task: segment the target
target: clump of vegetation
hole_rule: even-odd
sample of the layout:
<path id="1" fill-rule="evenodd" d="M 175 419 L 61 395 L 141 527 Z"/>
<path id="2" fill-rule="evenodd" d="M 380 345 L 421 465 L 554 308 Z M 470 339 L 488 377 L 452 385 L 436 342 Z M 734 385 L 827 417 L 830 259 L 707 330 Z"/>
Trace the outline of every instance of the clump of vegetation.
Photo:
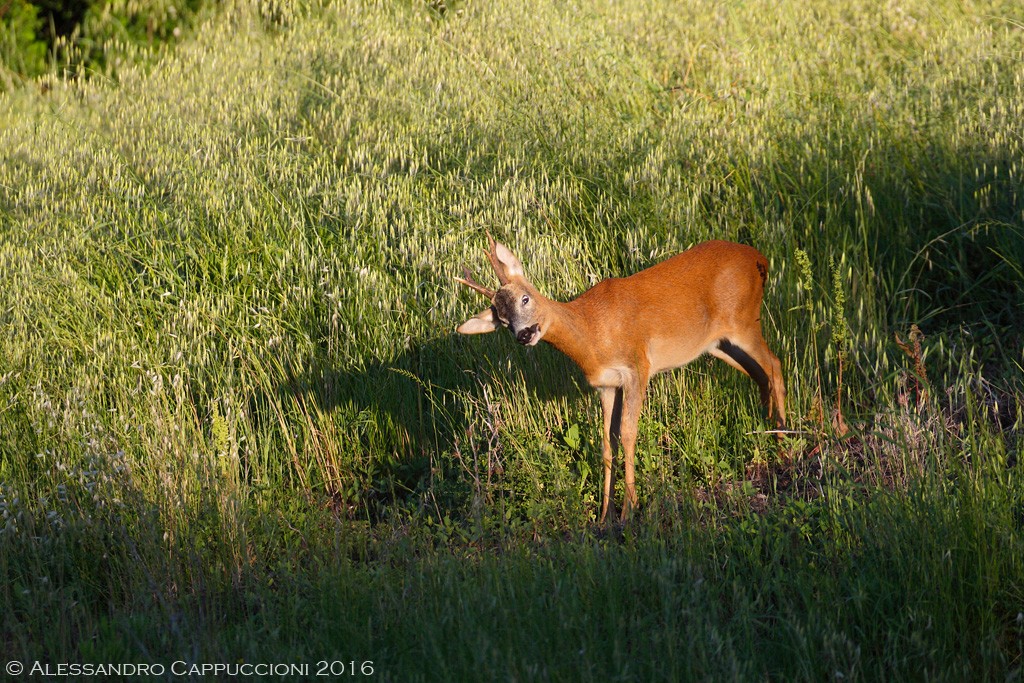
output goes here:
<path id="1" fill-rule="evenodd" d="M 200 0 L 75 0 L 71 2 L 59 2 L 55 0 L 4 0 L 0 5 L 0 89 L 8 90 L 25 81 L 59 70 L 70 73 L 89 72 L 110 73 L 119 65 L 129 61 L 141 61 L 144 53 L 175 42 L 191 31 L 206 13 L 207 4 Z"/>
<path id="2" fill-rule="evenodd" d="M 0 15 L 0 55 L 4 70 L 5 86 L 10 87 L 11 73 L 33 76 L 44 73 L 47 68 L 47 45 L 39 37 L 43 21 L 38 17 L 38 8 L 26 2 L 12 1 L 3 6 L 3 11 Z"/>
<path id="3" fill-rule="evenodd" d="M 114 77 L 53 77 L 41 88 L 12 88 L 0 97 L 0 635 L 9 658 L 27 661 L 370 661 L 384 679 L 743 679 L 1014 678 L 1024 664 L 1024 487 L 1021 480 L 1024 320 L 1022 153 L 1024 31 L 1016 2 L 814 2 L 788 8 L 757 0 L 726 9 L 652 0 L 636 3 L 287 3 L 233 8 L 156 60 L 126 51 Z M 622 530 L 598 529 L 600 408 L 568 362 L 550 349 L 457 338 L 452 329 L 479 305 L 450 279 L 479 258 L 488 229 L 518 252 L 541 290 L 565 298 L 606 277 L 631 273 L 711 236 L 752 243 L 771 260 L 762 327 L 785 370 L 793 432 L 779 451 L 748 380 L 710 360 L 652 382 L 638 440 L 639 518 Z"/>

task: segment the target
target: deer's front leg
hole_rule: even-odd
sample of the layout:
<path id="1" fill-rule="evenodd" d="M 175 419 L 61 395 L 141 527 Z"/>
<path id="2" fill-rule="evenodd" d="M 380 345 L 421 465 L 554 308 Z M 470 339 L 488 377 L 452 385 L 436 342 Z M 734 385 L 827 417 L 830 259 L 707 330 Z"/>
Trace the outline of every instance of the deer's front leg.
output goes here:
<path id="1" fill-rule="evenodd" d="M 611 502 L 614 494 L 614 456 L 618 446 L 619 438 L 622 407 L 622 389 L 617 387 L 600 387 L 600 394 L 603 417 L 603 441 L 602 452 L 604 481 L 600 523 L 604 525 L 610 506 L 614 520 L 614 506 Z"/>
<path id="2" fill-rule="evenodd" d="M 646 393 L 647 377 L 643 375 L 635 378 L 631 382 L 627 382 L 622 389 L 622 415 L 620 429 L 620 437 L 624 453 L 625 465 L 625 495 L 622 516 L 623 520 L 627 519 L 631 509 L 637 506 L 638 499 L 636 491 L 634 463 L 639 419 Z"/>

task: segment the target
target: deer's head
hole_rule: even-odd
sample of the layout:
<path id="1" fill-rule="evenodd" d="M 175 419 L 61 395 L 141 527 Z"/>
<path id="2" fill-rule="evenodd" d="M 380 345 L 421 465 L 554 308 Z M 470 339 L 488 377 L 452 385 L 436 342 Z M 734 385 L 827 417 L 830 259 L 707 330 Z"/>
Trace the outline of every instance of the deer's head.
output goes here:
<path id="1" fill-rule="evenodd" d="M 501 286 L 497 291 L 486 288 L 473 280 L 467 268 L 464 277 L 454 279 L 487 297 L 491 303 L 490 307 L 461 324 L 456 331 L 462 334 L 478 334 L 489 333 L 503 326 L 508 328 L 520 344 L 532 346 L 539 342 L 545 331 L 540 311 L 543 298 L 525 277 L 522 264 L 509 249 L 488 235 L 490 248 L 486 253 Z"/>

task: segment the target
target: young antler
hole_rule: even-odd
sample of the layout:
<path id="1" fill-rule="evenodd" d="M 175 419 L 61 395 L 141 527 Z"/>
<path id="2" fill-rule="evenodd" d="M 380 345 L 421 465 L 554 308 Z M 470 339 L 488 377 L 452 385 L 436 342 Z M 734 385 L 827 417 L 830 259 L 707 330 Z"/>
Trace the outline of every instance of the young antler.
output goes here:
<path id="1" fill-rule="evenodd" d="M 475 291 L 485 296 L 490 300 L 494 299 L 496 292 L 481 285 L 474 280 L 468 268 L 464 266 L 463 268 L 464 278 L 455 277 L 454 280 L 469 287 Z"/>
<path id="2" fill-rule="evenodd" d="M 508 261 L 516 259 L 505 246 L 495 241 L 488 232 L 487 236 L 490 248 L 484 250 L 502 288 L 508 284 L 513 276 L 522 275 L 521 268 L 517 271 L 508 267 Z M 486 288 L 473 280 L 468 268 L 464 266 L 463 270 L 465 277 L 461 278 L 456 277 L 455 280 L 486 296 L 493 301 L 497 291 Z"/>
<path id="3" fill-rule="evenodd" d="M 501 286 L 505 286 L 509 282 L 509 278 L 505 271 L 505 268 L 497 252 L 499 245 L 488 232 L 489 250 L 485 250 L 493 269 L 499 280 Z M 508 250 L 502 245 L 500 245 L 502 249 Z"/>

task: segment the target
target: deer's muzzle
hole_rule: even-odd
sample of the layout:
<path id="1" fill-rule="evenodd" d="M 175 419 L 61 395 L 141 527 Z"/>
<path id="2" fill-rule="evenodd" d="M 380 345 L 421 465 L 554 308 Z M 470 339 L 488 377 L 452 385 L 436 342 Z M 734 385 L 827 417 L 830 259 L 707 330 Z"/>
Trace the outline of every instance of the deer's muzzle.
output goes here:
<path id="1" fill-rule="evenodd" d="M 538 323 L 533 325 L 522 329 L 516 333 L 516 341 L 523 345 L 530 345 L 539 329 Z"/>

